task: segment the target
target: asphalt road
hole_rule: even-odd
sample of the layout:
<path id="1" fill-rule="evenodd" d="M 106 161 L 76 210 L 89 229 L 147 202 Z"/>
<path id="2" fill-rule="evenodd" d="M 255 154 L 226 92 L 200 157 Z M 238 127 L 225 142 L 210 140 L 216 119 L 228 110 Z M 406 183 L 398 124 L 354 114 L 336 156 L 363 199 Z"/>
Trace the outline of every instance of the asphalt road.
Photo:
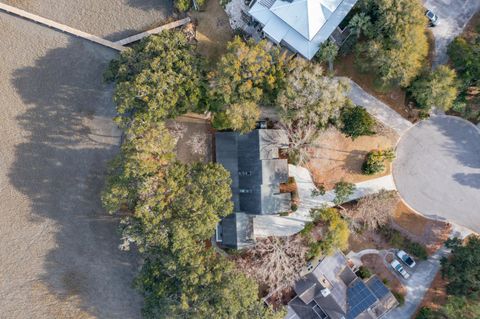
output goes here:
<path id="1" fill-rule="evenodd" d="M 474 125 L 460 118 L 451 116 L 435 116 L 427 120 L 423 121 L 416 125 L 404 134 L 397 147 L 397 157 L 393 164 L 393 174 L 397 188 L 404 200 L 417 211 L 429 217 L 448 220 L 480 233 L 480 132 Z"/>
<path id="2" fill-rule="evenodd" d="M 119 251 L 118 220 L 106 215 L 101 206 L 99 197 L 104 181 L 107 163 L 118 150 L 119 134 L 111 120 L 115 108 L 111 100 L 112 87 L 102 83 L 101 75 L 107 64 L 117 53 L 109 49 L 0 12 L 0 135 L 2 139 L 0 150 L 0 278 L 0 318 L 30 319 L 73 318 L 139 318 L 142 299 L 132 287 L 132 281 L 139 267 L 139 260 L 135 253 Z"/>
<path id="3" fill-rule="evenodd" d="M 432 28 L 435 39 L 435 51 L 434 66 L 440 64 L 445 64 L 447 61 L 447 46 L 456 36 L 460 34 L 468 21 L 480 8 L 480 0 L 424 0 L 424 6 L 434 12 L 439 18 L 439 25 Z"/>

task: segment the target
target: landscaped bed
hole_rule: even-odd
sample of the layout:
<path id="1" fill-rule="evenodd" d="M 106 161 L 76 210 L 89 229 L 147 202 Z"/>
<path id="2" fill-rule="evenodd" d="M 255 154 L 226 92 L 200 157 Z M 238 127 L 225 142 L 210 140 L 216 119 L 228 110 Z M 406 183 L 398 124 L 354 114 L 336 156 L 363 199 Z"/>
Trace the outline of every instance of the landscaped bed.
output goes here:
<path id="1" fill-rule="evenodd" d="M 388 164 L 385 173 L 375 175 L 363 175 L 361 169 L 367 153 L 375 149 L 386 149 L 395 147 L 398 136 L 393 130 L 384 127 L 376 130 L 378 133 L 372 136 L 361 136 L 354 140 L 343 135 L 338 129 L 332 127 L 321 133 L 308 152 L 311 156 L 310 160 L 306 165 L 312 175 L 314 183 L 318 185 L 324 185 L 327 190 L 333 188 L 334 184 L 343 179 L 348 182 L 355 183 L 390 174 L 390 169 Z"/>

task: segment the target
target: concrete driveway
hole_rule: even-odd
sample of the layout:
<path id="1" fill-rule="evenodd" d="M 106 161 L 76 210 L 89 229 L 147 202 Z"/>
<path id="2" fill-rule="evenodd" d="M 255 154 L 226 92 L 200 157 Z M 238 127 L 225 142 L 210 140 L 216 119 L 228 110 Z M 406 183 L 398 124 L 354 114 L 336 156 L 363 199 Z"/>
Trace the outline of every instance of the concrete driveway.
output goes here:
<path id="1" fill-rule="evenodd" d="M 393 175 L 398 191 L 406 202 L 417 211 L 428 217 L 451 221 L 480 233 L 480 132 L 474 125 L 460 118 L 449 116 L 435 116 L 427 120 L 421 122 L 405 133 L 397 147 L 397 157 L 393 165 Z"/>
<path id="2" fill-rule="evenodd" d="M 469 20 L 480 8 L 480 0 L 424 0 L 424 6 L 434 12 L 439 18 L 440 24 L 432 29 L 435 39 L 435 51 L 434 66 L 446 63 L 448 58 L 446 53 L 448 44 L 458 35 L 460 34 Z"/>
<path id="3" fill-rule="evenodd" d="M 402 283 L 405 285 L 407 292 L 405 299 L 405 304 L 394 309 L 383 318 L 388 319 L 412 318 L 416 310 L 420 304 L 427 290 L 440 268 L 440 260 L 442 257 L 447 255 L 448 251 L 444 247 L 432 255 L 428 260 L 419 262 L 413 271 L 407 267 L 404 268 L 412 275 L 407 281 L 402 279 Z"/>

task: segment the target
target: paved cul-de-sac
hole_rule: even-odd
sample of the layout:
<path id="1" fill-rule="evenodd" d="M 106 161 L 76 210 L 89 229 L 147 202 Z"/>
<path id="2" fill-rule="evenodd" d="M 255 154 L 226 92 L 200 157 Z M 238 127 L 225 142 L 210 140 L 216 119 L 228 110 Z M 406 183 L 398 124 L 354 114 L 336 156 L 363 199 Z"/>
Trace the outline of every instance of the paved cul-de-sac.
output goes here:
<path id="1" fill-rule="evenodd" d="M 480 233 L 480 132 L 474 125 L 460 118 L 449 116 L 435 116 L 419 123 L 404 134 L 397 147 L 397 158 L 394 162 L 393 174 L 397 188 L 404 200 L 417 211 L 429 217 L 446 219 Z"/>

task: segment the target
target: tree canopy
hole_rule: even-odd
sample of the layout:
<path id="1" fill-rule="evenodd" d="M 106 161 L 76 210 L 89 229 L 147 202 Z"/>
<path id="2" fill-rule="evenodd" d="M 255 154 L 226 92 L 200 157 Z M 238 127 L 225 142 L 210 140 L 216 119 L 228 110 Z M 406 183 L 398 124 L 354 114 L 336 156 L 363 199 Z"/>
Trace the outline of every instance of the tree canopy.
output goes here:
<path id="1" fill-rule="evenodd" d="M 471 296 L 480 292 L 480 237 L 476 236 L 472 236 L 467 239 L 466 244 L 462 244 L 461 240 L 456 239 L 447 241 L 446 246 L 452 249 L 451 257 L 442 260 L 442 275 L 448 279 L 447 292 L 450 294 L 458 296 Z"/>
<path id="2" fill-rule="evenodd" d="M 285 69 L 287 62 L 285 55 L 280 53 L 277 47 L 271 47 L 267 41 L 263 40 L 257 43 L 252 39 L 246 42 L 237 36 L 232 41 L 228 43 L 226 52 L 220 59 L 216 67 L 209 75 L 210 87 L 209 91 L 213 110 L 221 110 L 228 105 L 249 101 L 257 103 L 261 101 L 267 104 L 272 104 L 278 92 L 284 85 Z"/>
<path id="3" fill-rule="evenodd" d="M 466 86 L 473 85 L 480 85 L 480 61 L 479 57 L 480 45 L 480 36 L 477 32 L 476 36 L 470 39 L 460 36 L 455 38 L 448 46 L 448 54 L 453 65 L 466 85 Z"/>
<path id="4" fill-rule="evenodd" d="M 277 104 L 280 111 L 280 123 L 282 128 L 285 129 L 289 137 L 291 151 L 297 151 L 303 149 L 309 145 L 315 138 L 320 130 L 326 128 L 329 121 L 334 121 L 339 117 L 340 111 L 347 103 L 348 99 L 346 95 L 348 88 L 347 82 L 324 76 L 322 67 L 317 64 L 311 63 L 299 58 L 293 61 L 286 80 L 286 86 L 280 92 L 277 99 Z"/>
<path id="5" fill-rule="evenodd" d="M 456 72 L 445 65 L 441 65 L 431 72 L 426 75 L 420 77 L 414 81 L 409 89 L 413 97 L 421 108 L 430 109 L 433 107 L 437 107 L 446 111 L 451 108 L 458 94 L 458 86 L 456 76 Z"/>
<path id="6" fill-rule="evenodd" d="M 323 233 L 322 238 L 320 242 L 320 249 L 323 253 L 328 255 L 333 253 L 337 249 L 343 250 L 347 249 L 348 245 L 348 241 L 350 233 L 349 231 L 348 224 L 341 216 L 337 209 L 333 208 L 324 208 L 322 209 L 317 209 L 312 212 L 315 221 L 320 222 L 326 226 L 326 229 Z"/>
<path id="7" fill-rule="evenodd" d="M 423 68 L 428 52 L 428 43 L 425 31 L 427 21 L 420 1 L 414 0 L 364 0 L 363 10 L 370 18 L 374 32 L 366 32 L 367 41 L 357 46 L 361 65 L 365 68 L 372 70 L 384 84 L 398 84 L 406 88 Z M 362 25 L 367 24 L 365 16 L 363 19 Z"/>
<path id="8" fill-rule="evenodd" d="M 202 109 L 202 60 L 196 52 L 194 44 L 188 40 L 183 32 L 170 30 L 146 38 L 132 48 L 123 51 L 118 59 L 112 61 L 104 76 L 106 81 L 116 81 L 114 100 L 117 106 L 117 113 L 116 122 L 122 126 L 128 126 L 133 118 L 137 118 L 141 121 L 157 121 L 173 117 L 191 111 L 198 111 Z"/>
<path id="9" fill-rule="evenodd" d="M 204 250 L 198 248 L 183 258 L 175 256 L 165 256 L 165 252 L 160 253 L 161 258 L 148 258 L 136 283 L 143 293 L 145 298 L 144 317 L 149 318 L 197 318 L 201 319 L 214 318 L 252 318 L 259 319 L 266 318 L 279 319 L 285 315 L 282 311 L 275 313 L 269 308 L 265 307 L 258 297 L 258 288 L 255 282 L 249 279 L 243 274 L 236 270 L 233 263 L 225 258 L 216 254 L 211 248 Z"/>

